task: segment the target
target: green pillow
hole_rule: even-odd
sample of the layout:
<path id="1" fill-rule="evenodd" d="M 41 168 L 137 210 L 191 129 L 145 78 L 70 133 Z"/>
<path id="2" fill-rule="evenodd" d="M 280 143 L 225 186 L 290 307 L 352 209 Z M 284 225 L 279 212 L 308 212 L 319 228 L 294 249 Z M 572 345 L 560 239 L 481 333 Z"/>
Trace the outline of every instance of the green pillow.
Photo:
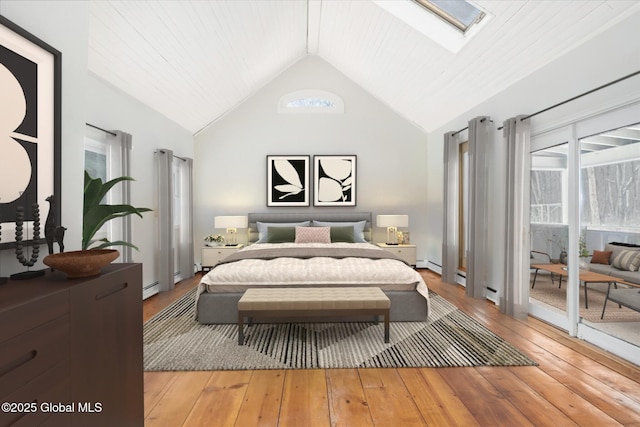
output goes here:
<path id="1" fill-rule="evenodd" d="M 341 227 L 330 227 L 330 234 L 331 242 L 344 242 L 353 243 L 355 242 L 354 237 L 354 226 L 343 226 Z"/>
<path id="2" fill-rule="evenodd" d="M 295 227 L 268 227 L 267 232 L 267 243 L 286 243 L 295 241 Z"/>

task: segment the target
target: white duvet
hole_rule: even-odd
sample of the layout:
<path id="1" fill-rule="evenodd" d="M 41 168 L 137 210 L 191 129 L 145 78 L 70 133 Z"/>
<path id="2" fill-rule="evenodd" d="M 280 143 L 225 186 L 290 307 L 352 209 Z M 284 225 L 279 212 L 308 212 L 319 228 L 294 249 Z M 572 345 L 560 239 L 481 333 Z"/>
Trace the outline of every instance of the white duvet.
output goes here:
<path id="1" fill-rule="evenodd" d="M 364 285 L 377 286 L 384 290 L 417 290 L 428 302 L 428 292 L 426 284 L 418 272 L 401 261 L 392 259 L 349 258 L 339 259 L 324 257 L 301 259 L 284 257 L 270 260 L 245 259 L 215 267 L 201 279 L 198 294 L 205 292 L 242 292 L 252 286 L 299 286 Z M 329 244 L 315 243 L 310 244 L 288 243 L 270 244 L 252 244 L 241 251 L 258 251 L 262 249 L 278 247 L 359 247 L 370 249 L 384 250 L 377 246 L 367 243 L 333 243 Z"/>

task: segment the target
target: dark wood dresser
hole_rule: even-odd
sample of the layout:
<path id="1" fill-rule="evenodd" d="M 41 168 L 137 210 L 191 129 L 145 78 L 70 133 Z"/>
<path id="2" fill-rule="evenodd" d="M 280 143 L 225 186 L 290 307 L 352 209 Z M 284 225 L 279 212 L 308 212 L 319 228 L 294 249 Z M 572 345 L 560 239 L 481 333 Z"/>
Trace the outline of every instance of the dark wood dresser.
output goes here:
<path id="1" fill-rule="evenodd" d="M 30 280 L 9 282 L 0 286 L 0 404 L 0 426 L 131 426 L 142 427 L 144 422 L 143 395 L 142 291 L 142 264 L 113 264 L 104 268 L 100 276 L 83 279 L 67 280 L 63 273 L 48 271 L 44 276 Z"/>

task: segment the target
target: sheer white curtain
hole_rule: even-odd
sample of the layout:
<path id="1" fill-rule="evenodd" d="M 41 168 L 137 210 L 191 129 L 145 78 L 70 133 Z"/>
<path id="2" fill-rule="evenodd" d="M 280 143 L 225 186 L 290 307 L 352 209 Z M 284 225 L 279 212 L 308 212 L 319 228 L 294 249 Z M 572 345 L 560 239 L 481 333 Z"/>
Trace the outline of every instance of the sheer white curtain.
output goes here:
<path id="1" fill-rule="evenodd" d="M 530 160 L 530 120 L 523 120 L 524 115 L 505 120 L 503 124 L 503 140 L 506 150 L 506 207 L 504 269 L 504 291 L 500 297 L 500 310 L 505 313 L 518 318 L 526 318 L 528 313 L 529 281 L 529 235 L 528 231 L 530 198 L 529 188 Z"/>
<path id="2" fill-rule="evenodd" d="M 487 158 L 490 149 L 491 123 L 489 117 L 476 117 L 469 122 L 469 238 L 467 260 L 466 293 L 469 297 L 478 298 L 485 298 L 485 290 L 487 283 L 487 267 L 489 262 L 488 237 L 487 229 L 488 223 L 488 205 L 490 196 L 488 190 L 488 177 Z"/>
<path id="3" fill-rule="evenodd" d="M 157 237 L 157 272 L 160 292 L 172 290 L 174 286 L 174 277 L 173 222 L 173 151 L 166 149 L 162 149 L 155 152 L 157 195 L 157 224 L 158 228 Z"/>
<path id="4" fill-rule="evenodd" d="M 159 286 L 159 291 L 167 291 L 172 289 L 176 281 L 182 280 L 194 276 L 194 270 L 192 208 L 192 159 L 175 157 L 172 150 L 166 149 L 156 150 L 155 156 L 157 179 L 157 193 L 158 239 L 157 270 Z"/>
<path id="5" fill-rule="evenodd" d="M 109 160 L 107 163 L 107 178 L 111 179 L 122 176 L 131 176 L 130 159 L 130 154 L 132 147 L 132 135 L 128 133 L 116 130 L 112 133 L 108 133 L 106 138 L 107 154 Z M 110 228 L 110 240 L 115 241 L 121 240 L 132 243 L 132 216 L 127 216 L 108 223 Z M 113 198 L 109 201 L 112 203 L 131 204 L 130 187 L 130 181 L 123 181 L 113 188 Z M 120 260 L 125 263 L 133 261 L 132 252 L 132 248 L 125 246 L 117 248 L 121 251 Z"/>
<path id="6" fill-rule="evenodd" d="M 443 229 L 442 258 L 442 280 L 449 283 L 456 283 L 458 262 L 458 247 L 459 243 L 458 236 L 458 228 L 459 178 L 460 174 L 459 167 L 459 142 L 457 136 L 460 133 L 454 132 L 449 132 L 444 135 L 444 187 L 443 204 L 444 208 Z"/>
<path id="7" fill-rule="evenodd" d="M 181 280 L 194 276 L 194 270 L 193 237 L 192 212 L 193 199 L 192 188 L 192 170 L 193 160 L 188 158 L 179 158 L 174 160 L 175 172 L 176 176 L 174 181 L 176 187 L 174 195 L 175 212 L 174 219 L 174 230 L 175 248 L 177 252 L 177 271 L 175 272 L 176 280 Z"/>

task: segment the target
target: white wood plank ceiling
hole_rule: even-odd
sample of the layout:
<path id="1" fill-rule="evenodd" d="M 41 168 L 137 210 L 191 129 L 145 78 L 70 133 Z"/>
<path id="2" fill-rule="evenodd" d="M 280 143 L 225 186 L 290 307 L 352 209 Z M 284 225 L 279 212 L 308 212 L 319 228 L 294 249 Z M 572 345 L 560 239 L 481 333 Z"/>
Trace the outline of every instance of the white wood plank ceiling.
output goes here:
<path id="1" fill-rule="evenodd" d="M 595 0 L 571 1 L 477 0 L 476 4 L 491 15 L 491 21 L 457 54 L 452 53 L 369 0 L 305 0 L 135 1 L 95 1 L 90 3 L 89 70 L 191 131 L 196 133 L 235 107 L 305 55 L 316 54 L 403 116 L 427 131 L 431 131 L 478 104 L 639 9 L 640 2 Z"/>

